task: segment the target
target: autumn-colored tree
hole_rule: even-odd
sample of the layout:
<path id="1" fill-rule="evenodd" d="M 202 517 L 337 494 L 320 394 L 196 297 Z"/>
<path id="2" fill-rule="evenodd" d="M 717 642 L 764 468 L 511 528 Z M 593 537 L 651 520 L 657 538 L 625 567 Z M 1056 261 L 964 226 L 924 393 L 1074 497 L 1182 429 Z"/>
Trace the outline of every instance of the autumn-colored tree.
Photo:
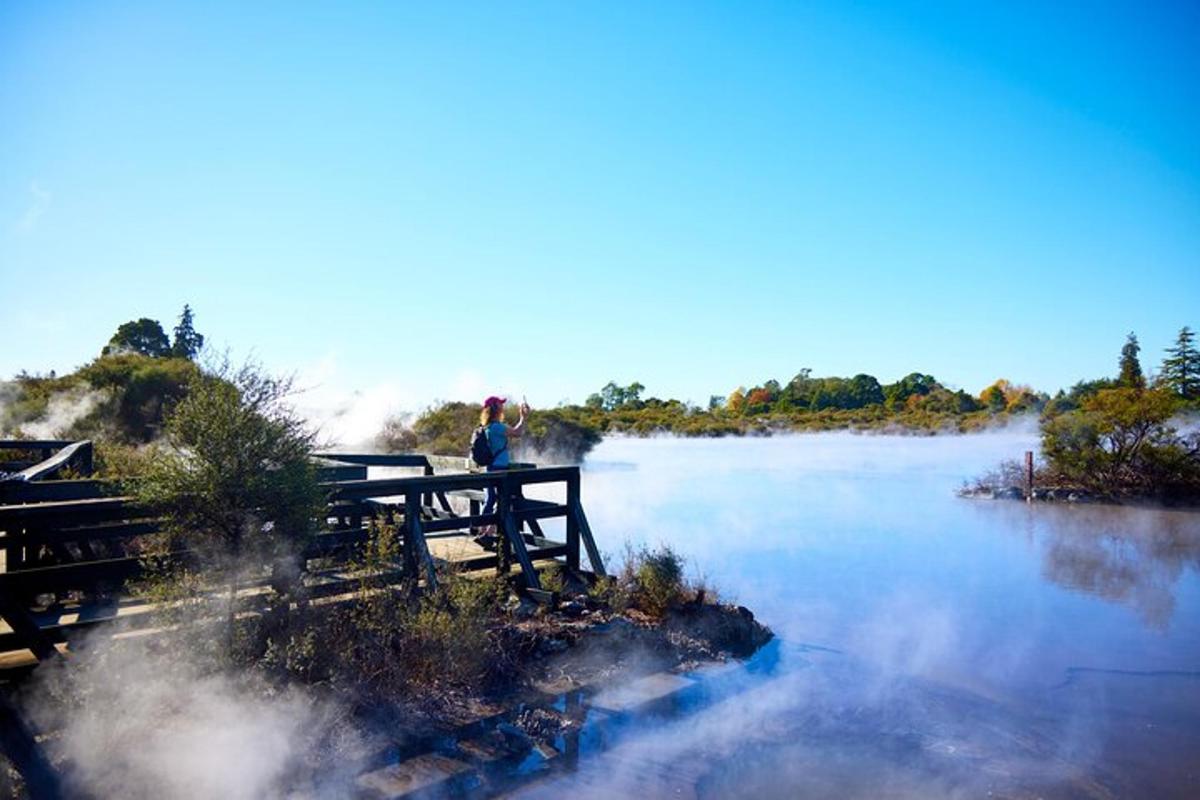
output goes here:
<path id="1" fill-rule="evenodd" d="M 979 398 L 980 403 L 991 412 L 996 413 L 1005 409 L 1008 404 L 1008 398 L 1005 391 L 1009 388 L 1009 381 L 1002 378 L 987 387 L 980 393 Z"/>
<path id="2" fill-rule="evenodd" d="M 746 396 L 744 387 L 739 387 L 730 393 L 726 402 L 726 409 L 733 414 L 740 414 L 744 412 L 746 403 Z"/>
<path id="3" fill-rule="evenodd" d="M 772 393 L 767 389 L 759 387 L 750 391 L 746 398 L 746 410 L 752 413 L 765 410 L 773 401 Z"/>

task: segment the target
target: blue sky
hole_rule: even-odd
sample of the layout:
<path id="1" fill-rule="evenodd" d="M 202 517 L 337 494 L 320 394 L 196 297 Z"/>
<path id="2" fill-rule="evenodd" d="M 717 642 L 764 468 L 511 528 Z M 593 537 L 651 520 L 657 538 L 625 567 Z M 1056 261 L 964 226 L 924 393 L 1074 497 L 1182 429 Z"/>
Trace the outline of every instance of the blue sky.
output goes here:
<path id="1" fill-rule="evenodd" d="M 342 402 L 349 392 L 376 410 L 501 389 L 544 405 L 583 397 L 610 379 L 645 382 L 651 394 L 696 399 L 811 367 L 817 374 L 873 373 L 886 382 L 916 369 L 975 392 L 999 375 L 1049 389 L 1112 371 L 1126 331 L 1138 331 L 1150 367 L 1181 325 L 1200 326 L 1200 12 L 1194 4 L 1048 4 L 548 3 L 544 4 L 50 3 L 0 2 L 0 371 L 69 369 L 91 358 L 120 322 L 146 314 L 169 323 L 187 301 L 211 343 L 303 377 L 317 403 Z"/>

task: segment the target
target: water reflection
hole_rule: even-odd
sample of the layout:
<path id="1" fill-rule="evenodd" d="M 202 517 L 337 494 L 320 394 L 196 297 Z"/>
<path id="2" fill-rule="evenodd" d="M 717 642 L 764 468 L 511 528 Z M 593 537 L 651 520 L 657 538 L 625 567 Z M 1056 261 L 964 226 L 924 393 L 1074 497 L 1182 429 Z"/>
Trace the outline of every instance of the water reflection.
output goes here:
<path id="1" fill-rule="evenodd" d="M 1186 511 L 1106 506 L 1064 507 L 1037 506 L 1006 515 L 1011 519 L 1019 517 L 1033 524 L 1035 536 L 1042 551 L 1042 575 L 1054 584 L 1132 608 L 1147 626 L 1159 630 L 1167 629 L 1177 609 L 1176 594 L 1184 574 L 1200 570 L 1200 514 Z"/>

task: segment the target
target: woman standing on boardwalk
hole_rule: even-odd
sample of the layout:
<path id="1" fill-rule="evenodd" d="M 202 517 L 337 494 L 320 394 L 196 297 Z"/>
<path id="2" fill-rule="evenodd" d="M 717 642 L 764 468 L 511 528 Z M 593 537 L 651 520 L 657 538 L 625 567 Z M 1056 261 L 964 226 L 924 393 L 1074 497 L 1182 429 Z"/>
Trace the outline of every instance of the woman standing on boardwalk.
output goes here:
<path id="1" fill-rule="evenodd" d="M 522 436 L 529 409 L 529 404 L 522 402 L 519 409 L 520 415 L 517 424 L 510 426 L 503 422 L 505 398 L 494 396 L 490 396 L 484 400 L 480 415 L 481 429 L 491 456 L 490 463 L 483 464 L 489 472 L 507 469 L 511 462 L 509 450 L 509 439 Z M 498 491 L 489 485 L 483 514 L 493 513 L 498 497 Z"/>

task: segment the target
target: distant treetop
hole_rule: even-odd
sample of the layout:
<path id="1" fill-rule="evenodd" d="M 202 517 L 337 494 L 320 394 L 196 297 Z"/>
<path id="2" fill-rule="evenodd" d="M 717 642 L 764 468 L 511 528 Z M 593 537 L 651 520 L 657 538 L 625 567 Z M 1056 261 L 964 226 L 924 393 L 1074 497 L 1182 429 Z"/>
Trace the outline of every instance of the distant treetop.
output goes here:
<path id="1" fill-rule="evenodd" d="M 1140 389 L 1145 388 L 1146 382 L 1138 357 L 1140 347 L 1136 335 L 1132 332 L 1128 334 L 1126 344 L 1122 347 L 1119 366 L 1118 384 L 1123 387 Z"/>
<path id="2" fill-rule="evenodd" d="M 170 340 L 157 320 L 144 317 L 121 324 L 102 351 L 103 356 L 135 353 L 151 357 L 176 357 L 194 360 L 203 346 L 204 337 L 193 328 L 193 311 L 185 304 L 178 323 L 174 330 L 174 341 Z"/>
<path id="3" fill-rule="evenodd" d="M 143 317 L 137 320 L 122 324 L 103 349 L 102 355 L 114 355 L 126 352 L 133 352 L 152 357 L 160 357 L 171 355 L 170 343 L 158 320 Z"/>
<path id="4" fill-rule="evenodd" d="M 174 330 L 174 338 L 171 349 L 173 356 L 194 360 L 202 348 L 204 341 L 204 336 L 195 331 L 193 324 L 193 313 L 189 305 L 185 304 L 178 323 Z"/>

